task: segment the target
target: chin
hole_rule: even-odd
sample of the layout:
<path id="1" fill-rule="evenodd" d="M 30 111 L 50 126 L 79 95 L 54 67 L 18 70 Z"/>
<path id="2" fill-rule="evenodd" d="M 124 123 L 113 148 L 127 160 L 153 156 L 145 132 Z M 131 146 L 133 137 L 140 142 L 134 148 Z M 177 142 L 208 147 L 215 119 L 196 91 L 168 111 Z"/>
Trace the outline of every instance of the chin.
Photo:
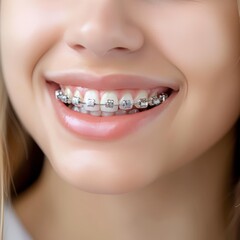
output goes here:
<path id="1" fill-rule="evenodd" d="M 54 156 L 50 161 L 51 164 L 56 175 L 66 182 L 68 184 L 82 191 L 99 194 L 125 194 L 139 190 L 151 184 L 158 177 L 156 173 L 150 169 L 147 169 L 141 164 L 136 165 L 133 160 L 131 164 L 131 158 L 122 161 L 122 158 L 113 158 L 111 154 L 98 154 L 82 150 L 68 155 L 68 157 Z"/>

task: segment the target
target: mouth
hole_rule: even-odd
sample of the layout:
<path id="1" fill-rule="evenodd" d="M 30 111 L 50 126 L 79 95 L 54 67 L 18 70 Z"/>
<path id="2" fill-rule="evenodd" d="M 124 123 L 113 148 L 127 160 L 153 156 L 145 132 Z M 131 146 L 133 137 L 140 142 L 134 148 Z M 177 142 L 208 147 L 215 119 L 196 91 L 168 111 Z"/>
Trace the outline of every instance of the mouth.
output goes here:
<path id="1" fill-rule="evenodd" d="M 45 77 L 50 96 L 57 114 L 57 117 L 65 128 L 78 136 L 92 140 L 110 140 L 126 136 L 139 129 L 145 127 L 165 109 L 177 94 L 178 90 L 177 86 L 169 85 L 165 83 L 160 86 L 159 82 L 147 79 L 126 76 L 122 77 L 116 76 L 97 78 L 90 76 L 75 74 L 63 73 Z"/>

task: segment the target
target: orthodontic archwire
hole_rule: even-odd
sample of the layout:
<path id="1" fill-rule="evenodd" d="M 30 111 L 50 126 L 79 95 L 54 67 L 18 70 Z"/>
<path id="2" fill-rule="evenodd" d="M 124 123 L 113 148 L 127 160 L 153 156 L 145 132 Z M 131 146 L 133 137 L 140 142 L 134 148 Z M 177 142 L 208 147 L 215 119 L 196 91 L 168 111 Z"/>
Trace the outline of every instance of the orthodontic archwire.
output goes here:
<path id="1" fill-rule="evenodd" d="M 114 104 L 114 100 L 110 99 L 107 100 L 106 103 L 102 104 L 100 103 L 96 103 L 94 99 L 90 99 L 89 98 L 87 102 L 80 101 L 82 100 L 78 97 L 73 96 L 72 98 L 69 97 L 63 94 L 64 93 L 60 90 L 56 90 L 55 93 L 55 98 L 59 100 L 66 104 L 73 104 L 73 105 L 78 107 L 82 107 L 85 105 L 88 107 L 93 107 L 97 105 L 100 106 L 104 106 L 108 108 L 113 108 L 117 106 L 122 108 L 120 109 L 128 110 L 132 109 L 134 105 L 137 109 L 143 109 L 148 107 L 149 106 L 151 107 L 159 105 L 164 102 L 165 102 L 168 97 L 169 97 L 167 93 L 163 93 L 159 94 L 159 97 L 155 95 L 155 96 L 150 97 L 149 99 L 145 98 L 140 99 L 136 102 L 132 102 L 129 100 L 124 100 L 119 104 Z"/>

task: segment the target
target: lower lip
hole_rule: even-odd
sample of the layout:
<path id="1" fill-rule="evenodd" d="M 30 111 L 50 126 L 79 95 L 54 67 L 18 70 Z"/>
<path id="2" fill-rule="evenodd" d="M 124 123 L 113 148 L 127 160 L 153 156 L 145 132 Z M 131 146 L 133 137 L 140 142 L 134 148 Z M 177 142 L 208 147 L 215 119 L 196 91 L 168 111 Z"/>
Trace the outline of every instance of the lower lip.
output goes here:
<path id="1" fill-rule="evenodd" d="M 146 127 L 149 123 L 163 112 L 163 111 L 172 100 L 176 94 L 176 92 L 172 93 L 170 97 L 162 104 L 152 109 L 134 114 L 116 116 L 98 117 L 73 111 L 67 107 L 60 101 L 55 99 L 55 91 L 59 88 L 53 84 L 47 83 L 48 88 L 56 113 L 57 117 L 60 121 L 63 126 L 70 131 L 78 136 L 91 140 L 109 140 L 118 139 L 122 137 L 125 137 L 132 133 L 137 131 L 142 128 Z"/>

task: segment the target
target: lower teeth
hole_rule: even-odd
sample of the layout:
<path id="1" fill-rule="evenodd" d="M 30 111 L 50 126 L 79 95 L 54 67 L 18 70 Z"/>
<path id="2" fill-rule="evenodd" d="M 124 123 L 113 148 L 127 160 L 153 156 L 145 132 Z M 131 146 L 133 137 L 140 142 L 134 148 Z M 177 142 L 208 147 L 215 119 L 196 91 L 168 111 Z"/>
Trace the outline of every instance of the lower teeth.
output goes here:
<path id="1" fill-rule="evenodd" d="M 62 102 L 68 107 L 74 111 L 77 112 L 85 114 L 89 114 L 93 116 L 111 116 L 115 115 L 117 116 L 129 114 L 134 114 L 140 112 L 146 111 L 155 107 L 161 104 L 167 100 L 171 93 L 162 93 L 158 96 L 154 96 L 149 99 L 141 99 L 136 103 L 132 103 L 131 105 L 133 106 L 132 109 L 125 109 L 127 110 L 122 109 L 122 105 L 120 110 L 120 108 L 119 104 L 118 107 L 119 109 L 115 112 L 92 111 L 88 111 L 84 109 L 84 105 L 87 105 L 88 103 L 81 102 L 78 98 L 74 97 L 71 99 L 67 96 L 63 94 L 64 93 L 60 90 L 55 90 L 55 95 L 56 99 L 61 101 Z M 96 105 L 102 105 L 93 103 L 93 107 Z M 109 99 L 110 103 L 111 99 Z"/>

